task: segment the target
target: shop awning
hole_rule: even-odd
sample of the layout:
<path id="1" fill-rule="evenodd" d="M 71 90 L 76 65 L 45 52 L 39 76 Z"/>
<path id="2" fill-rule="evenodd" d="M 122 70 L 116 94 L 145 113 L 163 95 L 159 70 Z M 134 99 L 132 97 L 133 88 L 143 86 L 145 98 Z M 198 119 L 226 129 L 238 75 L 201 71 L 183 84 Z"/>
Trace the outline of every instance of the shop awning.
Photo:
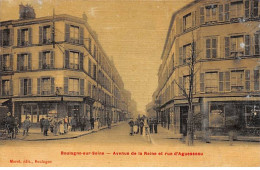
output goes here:
<path id="1" fill-rule="evenodd" d="M 0 105 L 1 105 L 9 100 L 10 99 L 0 99 Z"/>
<path id="2" fill-rule="evenodd" d="M 13 98 L 12 101 L 17 102 L 27 102 L 31 101 L 36 102 L 53 101 L 61 101 L 61 97 L 30 97 L 26 98 Z"/>

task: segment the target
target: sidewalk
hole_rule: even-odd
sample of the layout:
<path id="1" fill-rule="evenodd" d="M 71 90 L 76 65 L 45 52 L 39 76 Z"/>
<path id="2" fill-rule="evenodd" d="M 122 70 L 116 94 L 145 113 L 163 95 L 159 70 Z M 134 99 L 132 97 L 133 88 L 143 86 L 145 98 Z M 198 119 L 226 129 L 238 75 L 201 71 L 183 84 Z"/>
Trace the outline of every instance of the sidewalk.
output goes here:
<path id="1" fill-rule="evenodd" d="M 43 136 L 43 133 L 41 133 L 41 129 L 39 128 L 31 128 L 29 131 L 29 135 L 27 136 L 23 136 L 22 131 L 24 129 L 20 129 L 20 133 L 17 135 L 16 140 L 31 141 L 36 141 L 51 140 L 55 140 L 70 139 L 77 138 L 83 136 L 103 130 L 109 128 L 106 126 L 104 126 L 98 129 L 94 128 L 93 130 L 83 131 L 74 131 L 76 132 L 71 131 L 68 133 L 63 135 L 59 135 L 55 136 L 54 134 L 49 131 L 48 132 L 48 136 Z M 117 126 L 118 125 L 122 123 L 123 122 L 118 122 L 113 124 L 112 123 L 111 127 Z"/>
<path id="2" fill-rule="evenodd" d="M 158 134 L 151 134 L 151 137 L 157 139 L 155 138 L 172 139 L 180 139 L 182 138 L 182 134 L 174 134 L 173 130 L 169 130 L 166 128 L 161 127 L 161 125 L 158 125 Z M 254 142 L 260 142 L 260 136 L 238 136 L 237 139 L 237 141 Z M 211 136 L 210 139 L 212 141 L 229 141 L 229 136 Z M 197 140 L 201 140 L 199 139 L 194 139 Z"/>

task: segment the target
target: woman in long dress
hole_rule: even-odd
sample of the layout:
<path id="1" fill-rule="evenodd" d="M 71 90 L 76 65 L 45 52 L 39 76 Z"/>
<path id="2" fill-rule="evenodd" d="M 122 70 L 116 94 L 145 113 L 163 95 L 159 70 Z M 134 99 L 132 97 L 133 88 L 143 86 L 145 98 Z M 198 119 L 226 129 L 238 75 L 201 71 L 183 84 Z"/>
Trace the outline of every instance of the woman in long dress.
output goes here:
<path id="1" fill-rule="evenodd" d="M 60 134 L 64 134 L 64 120 L 63 118 L 60 122 Z"/>

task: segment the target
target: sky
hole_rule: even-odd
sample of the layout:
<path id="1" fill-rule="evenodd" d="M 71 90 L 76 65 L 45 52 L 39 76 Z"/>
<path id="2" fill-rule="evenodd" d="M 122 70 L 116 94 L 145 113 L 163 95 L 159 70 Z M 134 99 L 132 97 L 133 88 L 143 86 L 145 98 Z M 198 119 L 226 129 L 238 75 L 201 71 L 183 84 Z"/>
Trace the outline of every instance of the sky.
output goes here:
<path id="1" fill-rule="evenodd" d="M 133 98 L 137 103 L 138 110 L 144 113 L 145 111 L 145 107 L 152 99 L 152 93 L 156 90 L 158 82 L 157 72 L 161 61 L 161 56 L 172 14 L 192 0 L 0 0 L 0 21 L 18 19 L 19 17 L 19 5 L 20 3 L 33 5 L 36 13 L 36 17 L 40 17 L 52 15 L 53 8 L 55 8 L 55 14 L 67 14 L 79 17 L 82 17 L 83 11 L 87 15 L 89 24 L 92 28 L 98 34 L 98 38 L 107 55 L 114 60 L 115 65 L 119 72 L 124 82 L 125 88 L 131 92 Z"/>

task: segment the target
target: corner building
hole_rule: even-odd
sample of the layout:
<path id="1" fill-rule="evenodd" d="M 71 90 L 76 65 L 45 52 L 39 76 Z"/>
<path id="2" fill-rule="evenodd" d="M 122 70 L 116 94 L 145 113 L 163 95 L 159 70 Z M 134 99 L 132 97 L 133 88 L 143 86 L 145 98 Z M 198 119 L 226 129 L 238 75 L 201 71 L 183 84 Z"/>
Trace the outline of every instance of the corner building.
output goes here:
<path id="1" fill-rule="evenodd" d="M 81 118 L 100 118 L 101 125 L 106 125 L 108 117 L 114 122 L 124 120 L 127 112 L 127 104 L 122 93 L 124 90 L 124 84 L 118 72 L 113 63 L 102 48 L 95 33 L 88 24 L 86 14 L 81 18 L 75 17 L 68 15 L 56 15 L 52 16 L 37 18 L 21 18 L 18 20 L 13 20 L 0 22 L 0 102 L 3 108 L 5 105 L 22 122 L 28 114 L 33 123 L 37 123 L 44 116 L 53 116 L 57 115 L 60 118 L 67 116 L 72 117 L 76 117 L 79 122 Z"/>
<path id="2" fill-rule="evenodd" d="M 257 0 L 198 0 L 189 4 L 173 14 L 170 24 L 161 58 L 162 62 L 158 72 L 158 87 L 155 93 L 155 98 L 157 117 L 163 126 L 171 130 L 176 134 L 180 134 L 187 133 L 188 104 L 181 88 L 189 90 L 189 62 L 192 51 L 196 56 L 196 60 L 193 90 L 194 123 L 195 135 L 203 137 L 207 129 L 210 129 L 212 135 L 227 135 L 228 131 L 228 127 L 232 121 L 239 125 L 240 129 L 239 135 L 251 136 L 259 136 L 260 128 L 260 90 L 259 86 L 260 52 L 260 2 Z M 192 50 L 192 44 L 194 44 L 194 50 Z"/>

